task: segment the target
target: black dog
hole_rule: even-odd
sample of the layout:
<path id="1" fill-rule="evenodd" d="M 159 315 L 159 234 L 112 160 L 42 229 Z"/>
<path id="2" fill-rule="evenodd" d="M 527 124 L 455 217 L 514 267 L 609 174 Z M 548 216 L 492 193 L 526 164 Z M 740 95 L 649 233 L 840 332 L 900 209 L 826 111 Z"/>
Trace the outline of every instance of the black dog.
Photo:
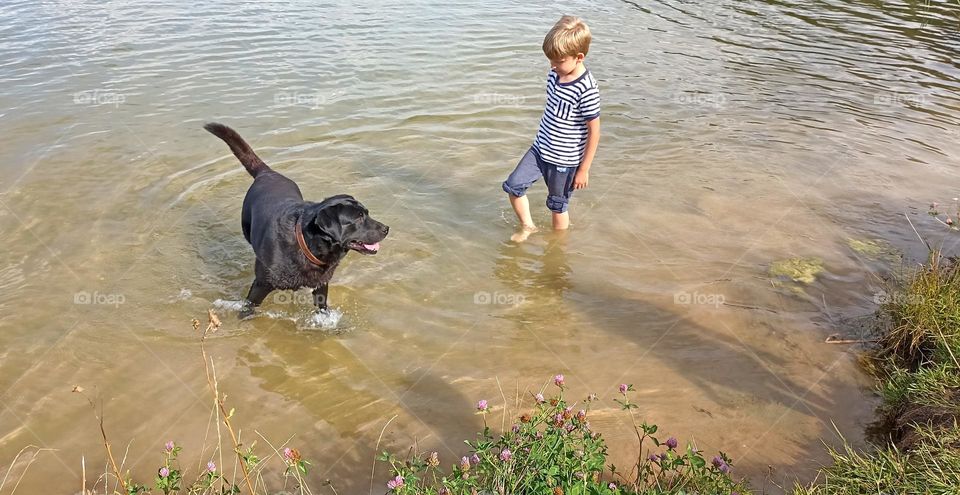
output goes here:
<path id="1" fill-rule="evenodd" d="M 320 310 L 327 307 L 328 285 L 339 262 L 352 250 L 365 254 L 377 254 L 380 242 L 386 237 L 389 227 L 369 217 L 368 210 L 350 195 L 335 195 L 318 203 L 305 201 L 296 183 L 268 167 L 233 129 L 218 123 L 208 123 L 204 128 L 224 141 L 254 179 L 244 198 L 242 210 L 242 228 L 244 236 L 251 245 L 256 255 L 255 278 L 239 316 L 245 318 L 252 315 L 256 306 L 273 290 L 296 290 L 302 287 L 312 287 L 314 303 Z"/>

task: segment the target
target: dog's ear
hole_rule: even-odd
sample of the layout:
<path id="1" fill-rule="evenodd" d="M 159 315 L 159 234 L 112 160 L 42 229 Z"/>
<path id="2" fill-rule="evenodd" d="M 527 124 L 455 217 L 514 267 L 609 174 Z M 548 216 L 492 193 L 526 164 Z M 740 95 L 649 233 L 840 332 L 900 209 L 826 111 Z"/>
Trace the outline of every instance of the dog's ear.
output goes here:
<path id="1" fill-rule="evenodd" d="M 336 208 L 326 207 L 316 209 L 313 213 L 313 218 L 309 223 L 310 230 L 322 238 L 333 244 L 341 244 L 343 232 L 341 223 Z"/>

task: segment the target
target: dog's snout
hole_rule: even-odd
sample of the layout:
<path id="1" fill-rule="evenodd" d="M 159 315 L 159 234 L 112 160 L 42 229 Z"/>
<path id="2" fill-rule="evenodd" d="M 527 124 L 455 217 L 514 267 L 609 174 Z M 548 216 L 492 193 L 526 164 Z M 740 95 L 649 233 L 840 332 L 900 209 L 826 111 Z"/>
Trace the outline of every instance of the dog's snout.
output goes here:
<path id="1" fill-rule="evenodd" d="M 381 230 L 383 235 L 386 236 L 389 232 L 389 226 L 386 225 L 382 225 Z"/>

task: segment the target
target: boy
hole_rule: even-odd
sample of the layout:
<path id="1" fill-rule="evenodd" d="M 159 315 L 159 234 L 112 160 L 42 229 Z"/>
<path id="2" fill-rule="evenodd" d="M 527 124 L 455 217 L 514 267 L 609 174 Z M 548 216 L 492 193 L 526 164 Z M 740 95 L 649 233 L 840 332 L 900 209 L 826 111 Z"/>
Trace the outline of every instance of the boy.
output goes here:
<path id="1" fill-rule="evenodd" d="M 521 241 L 536 230 L 525 193 L 536 180 L 543 177 L 548 188 L 546 204 L 552 213 L 552 222 L 554 230 L 563 230 L 569 227 L 568 204 L 573 190 L 587 188 L 589 172 L 599 141 L 600 98 L 596 81 L 583 64 L 591 39 L 590 31 L 583 21 L 574 16 L 563 16 L 546 35 L 541 48 L 552 65 L 547 80 L 546 103 L 535 141 L 502 186 L 504 191 L 508 193 L 511 205 L 521 223 L 522 231 L 512 237 L 513 241 Z"/>

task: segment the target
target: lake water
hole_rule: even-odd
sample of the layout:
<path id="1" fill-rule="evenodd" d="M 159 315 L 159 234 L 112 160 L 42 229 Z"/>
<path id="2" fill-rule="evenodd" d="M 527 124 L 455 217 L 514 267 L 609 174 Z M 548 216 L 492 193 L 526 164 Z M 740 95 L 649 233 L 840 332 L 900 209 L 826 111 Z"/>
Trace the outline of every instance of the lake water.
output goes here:
<path id="1" fill-rule="evenodd" d="M 618 383 L 633 383 L 638 417 L 711 454 L 721 448 L 735 460 L 735 473 L 772 492 L 811 476 L 841 435 L 860 446 L 874 406 L 872 386 L 848 347 L 822 343 L 832 332 L 856 339 L 858 317 L 872 313 L 899 253 L 914 263 L 925 251 L 906 218 L 929 240 L 953 248 L 956 239 L 926 214 L 928 203 L 956 198 L 960 149 L 960 6 L 956 2 L 616 1 L 450 5 L 419 0 L 361 5 L 305 2 L 14 2 L 0 4 L 0 188 L 0 472 L 20 477 L 28 462 L 12 458 L 26 445 L 45 447 L 23 477 L 18 493 L 79 492 L 85 459 L 89 486 L 104 466 L 95 414 L 74 385 L 102 400 L 110 440 L 136 478 L 151 483 L 166 439 L 183 443 L 188 467 L 211 458 L 210 399 L 192 320 L 215 308 L 225 323 L 206 345 L 245 439 L 288 440 L 313 462 L 312 485 L 330 478 L 339 494 L 369 491 L 375 446 L 401 453 L 415 443 L 450 466 L 483 423 L 473 409 L 478 399 L 490 400 L 496 424 L 518 395 L 538 390 L 564 372 L 572 398 L 596 392 L 604 399 L 591 421 L 607 438 L 617 465 L 628 462 L 634 434 L 613 400 Z M 329 293 L 338 318 L 313 320 L 305 293 L 275 293 L 253 321 L 238 322 L 231 307 L 249 288 L 254 258 L 240 231 L 240 202 L 251 180 L 222 143 L 201 128 L 212 119 L 235 127 L 271 166 L 297 181 L 308 199 L 352 193 L 392 230 L 377 257 L 348 256 Z M 539 49 L 543 35 L 563 12 L 582 15 L 595 33 L 587 64 L 599 81 L 603 102 L 602 137 L 589 188 L 574 195 L 568 236 L 540 232 L 521 245 L 508 241 L 517 224 L 499 185 L 531 143 L 542 108 L 547 62 Z M 824 268 L 809 284 L 770 274 L 777 261 L 818 258 Z M 549 225 L 541 183 L 530 192 L 536 221 Z M 372 492 L 383 493 L 387 472 L 378 465 Z"/>

